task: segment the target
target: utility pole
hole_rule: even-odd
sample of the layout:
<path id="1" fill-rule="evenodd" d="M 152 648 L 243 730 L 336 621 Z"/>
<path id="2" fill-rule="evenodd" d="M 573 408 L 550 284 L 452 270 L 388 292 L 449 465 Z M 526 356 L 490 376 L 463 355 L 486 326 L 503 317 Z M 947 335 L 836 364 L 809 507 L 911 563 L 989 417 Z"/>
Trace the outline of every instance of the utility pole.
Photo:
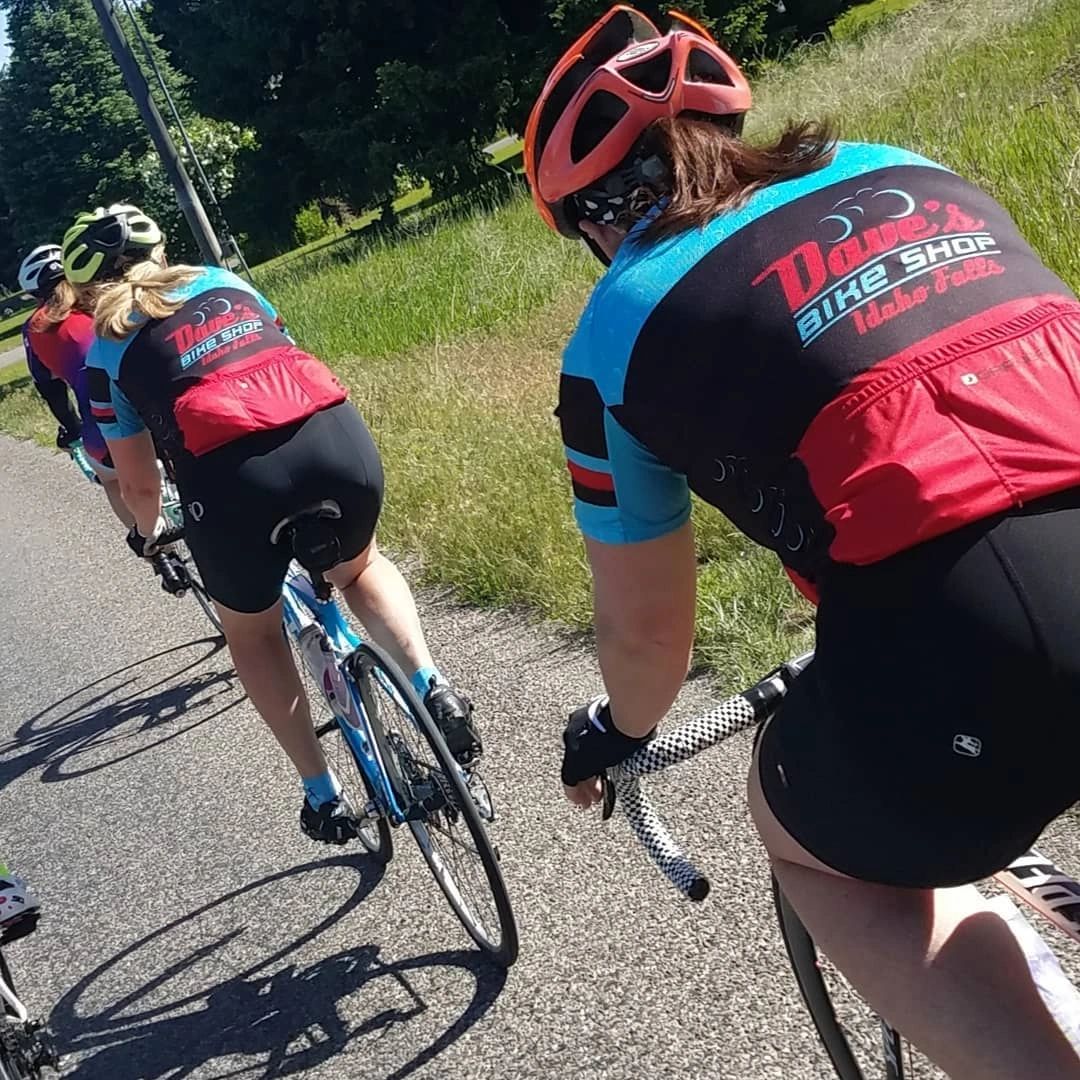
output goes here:
<path id="1" fill-rule="evenodd" d="M 165 124 L 149 92 L 149 88 L 116 18 L 111 0 L 90 0 L 101 25 L 104 36 L 120 69 L 128 89 L 147 128 L 167 175 L 175 190 L 179 205 L 198 245 L 202 258 L 209 264 L 223 266 L 225 262 L 220 243 L 209 221 L 198 195 L 191 182 Z"/>

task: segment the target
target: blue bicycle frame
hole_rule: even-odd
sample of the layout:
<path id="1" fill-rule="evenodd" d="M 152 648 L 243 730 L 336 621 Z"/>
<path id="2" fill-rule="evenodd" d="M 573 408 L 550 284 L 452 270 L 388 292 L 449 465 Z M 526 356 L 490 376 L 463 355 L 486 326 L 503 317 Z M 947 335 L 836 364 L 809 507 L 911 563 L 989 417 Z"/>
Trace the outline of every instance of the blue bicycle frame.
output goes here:
<path id="1" fill-rule="evenodd" d="M 308 664 L 311 675 L 320 685 L 320 689 L 357 764 L 370 783 L 379 810 L 396 826 L 407 821 L 407 809 L 401 805 L 391 784 L 355 681 L 345 667 L 345 660 L 362 642 L 349 626 L 334 600 L 322 601 L 316 595 L 311 580 L 299 564 L 292 562 L 282 589 L 285 630 L 299 646 L 304 629 L 316 624 L 321 628 L 330 650 L 321 657 L 322 670 L 316 671 Z M 347 700 L 341 700 L 340 688 L 344 688 Z M 386 689 L 396 698 L 392 687 L 387 684 Z M 302 654 L 301 660 L 307 664 L 307 656 Z"/>

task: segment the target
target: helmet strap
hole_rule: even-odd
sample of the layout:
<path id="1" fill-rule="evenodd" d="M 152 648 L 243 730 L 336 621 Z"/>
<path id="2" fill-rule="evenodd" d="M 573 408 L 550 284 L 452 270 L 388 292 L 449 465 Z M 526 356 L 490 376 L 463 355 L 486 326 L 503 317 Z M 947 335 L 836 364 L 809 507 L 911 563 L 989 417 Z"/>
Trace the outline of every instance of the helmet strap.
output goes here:
<path id="1" fill-rule="evenodd" d="M 572 198 L 579 219 L 588 220 L 596 224 L 629 227 L 646 215 L 653 206 L 670 191 L 670 172 L 662 159 L 656 154 L 645 156 L 636 151 L 624 165 L 608 174 L 595 184 L 575 194 Z"/>

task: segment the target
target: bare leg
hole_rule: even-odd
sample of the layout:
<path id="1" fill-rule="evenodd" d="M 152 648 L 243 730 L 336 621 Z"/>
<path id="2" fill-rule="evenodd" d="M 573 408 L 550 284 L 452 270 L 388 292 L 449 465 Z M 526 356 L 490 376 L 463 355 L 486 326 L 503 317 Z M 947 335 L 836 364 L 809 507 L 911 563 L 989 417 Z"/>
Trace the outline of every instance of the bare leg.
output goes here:
<path id="1" fill-rule="evenodd" d="M 112 510 L 115 515 L 125 527 L 130 528 L 136 521 L 124 502 L 120 490 L 119 482 L 114 476 L 108 478 L 99 475 L 104 492 Z"/>
<path id="2" fill-rule="evenodd" d="M 413 596 L 408 585 L 394 564 L 379 552 L 373 538 L 369 547 L 356 558 L 327 571 L 326 577 L 342 594 L 347 604 L 365 626 L 377 644 L 381 646 L 407 675 L 434 664 L 425 640 Z"/>
<path id="3" fill-rule="evenodd" d="M 236 612 L 215 601 L 236 671 L 251 701 L 303 779 L 318 776 L 327 769 L 326 761 L 313 729 L 307 698 L 289 646 L 282 632 L 282 606 L 280 600 L 270 609 L 254 614 Z"/>
<path id="4" fill-rule="evenodd" d="M 755 755 L 749 786 L 750 809 L 782 888 L 815 940 L 871 1006 L 956 1080 L 1015 1080 L 1020 1077 L 1080 1078 L 1080 1060 L 1046 1009 L 1033 982 L 1024 955 L 1005 922 L 990 910 L 974 886 L 943 890 L 901 889 L 867 883 L 837 875 L 795 842 L 770 811 L 761 788 Z"/>

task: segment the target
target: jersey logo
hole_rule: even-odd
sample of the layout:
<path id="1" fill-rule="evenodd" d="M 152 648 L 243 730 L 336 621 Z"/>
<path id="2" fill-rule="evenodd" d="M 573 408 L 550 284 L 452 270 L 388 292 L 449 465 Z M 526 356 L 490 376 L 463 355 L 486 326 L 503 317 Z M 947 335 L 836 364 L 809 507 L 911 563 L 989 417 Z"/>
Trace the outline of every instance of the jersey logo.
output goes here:
<path id="1" fill-rule="evenodd" d="M 977 737 L 969 735 L 958 734 L 954 737 L 953 746 L 954 752 L 960 755 L 975 758 L 979 757 L 982 752 L 982 741 Z"/>
<path id="2" fill-rule="evenodd" d="M 197 363 L 210 364 L 243 345 L 261 337 L 265 328 L 265 313 L 258 307 L 243 300 L 234 302 L 222 296 L 210 296 L 200 300 L 186 322 L 181 322 L 164 338 L 175 348 L 181 370 L 185 371 Z"/>
<path id="3" fill-rule="evenodd" d="M 956 203 L 927 198 L 920 204 L 910 192 L 897 187 L 876 189 L 864 186 L 836 201 L 819 220 L 821 238 L 807 239 L 767 266 L 752 280 L 752 286 L 779 285 L 804 349 L 836 326 L 851 320 L 860 337 L 950 291 L 1005 272 L 1005 267 L 992 257 L 1002 250 L 983 220 L 969 215 Z"/>

